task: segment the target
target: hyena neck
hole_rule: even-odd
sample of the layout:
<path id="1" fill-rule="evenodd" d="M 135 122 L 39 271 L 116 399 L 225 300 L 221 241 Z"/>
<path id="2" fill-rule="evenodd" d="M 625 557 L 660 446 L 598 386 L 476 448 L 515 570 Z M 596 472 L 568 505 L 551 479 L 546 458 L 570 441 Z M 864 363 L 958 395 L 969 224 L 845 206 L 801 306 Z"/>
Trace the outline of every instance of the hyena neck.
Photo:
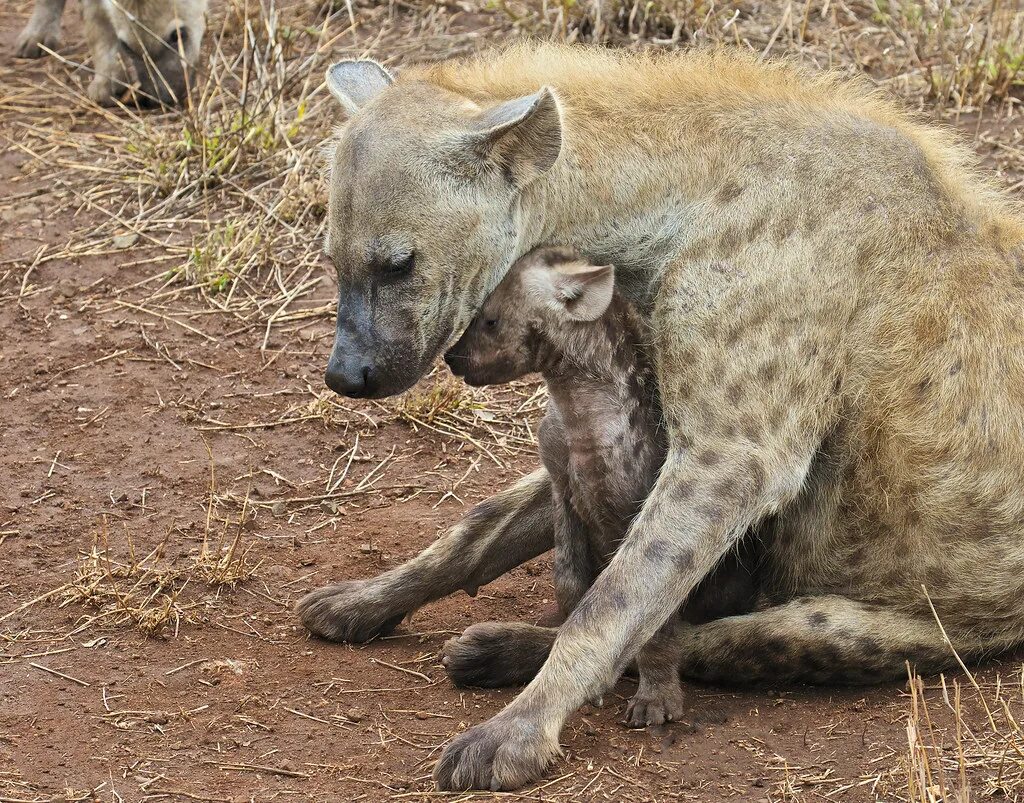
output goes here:
<path id="1" fill-rule="evenodd" d="M 606 166 L 584 168 L 570 158 L 524 192 L 522 198 L 523 242 L 530 247 L 546 243 L 558 243 L 573 247 L 594 264 L 614 264 L 616 268 L 616 288 L 631 302 L 648 312 L 663 271 L 687 246 L 701 225 L 696 211 L 701 199 L 679 189 L 677 176 L 664 163 L 650 165 L 650 180 L 628 182 L 625 187 L 617 186 L 616 177 Z M 601 199 L 601 203 L 580 202 L 581 199 Z"/>
<path id="2" fill-rule="evenodd" d="M 540 351 L 541 357 L 540 371 L 546 382 L 553 401 L 564 412 L 587 410 L 594 408 L 605 411 L 613 409 L 626 410 L 639 402 L 649 405 L 656 394 L 656 380 L 652 366 L 644 351 L 644 329 L 639 316 L 631 303 L 616 291 L 607 311 L 597 320 L 564 328 L 550 335 Z"/>

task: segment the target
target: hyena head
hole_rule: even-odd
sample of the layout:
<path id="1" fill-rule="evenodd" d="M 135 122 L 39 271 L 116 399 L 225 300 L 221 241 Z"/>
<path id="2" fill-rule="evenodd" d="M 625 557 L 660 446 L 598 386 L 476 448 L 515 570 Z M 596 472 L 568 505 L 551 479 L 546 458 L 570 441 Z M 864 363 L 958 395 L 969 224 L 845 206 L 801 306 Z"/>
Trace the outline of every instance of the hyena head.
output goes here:
<path id="1" fill-rule="evenodd" d="M 548 89 L 485 108 L 422 80 L 395 80 L 381 65 L 364 60 L 337 63 L 328 70 L 327 85 L 351 117 L 333 145 L 326 252 L 336 271 L 340 290 L 335 341 L 326 372 L 326 384 L 341 395 L 376 398 L 398 393 L 412 386 L 465 326 L 520 251 L 520 200 L 523 189 L 553 167 L 562 144 L 560 113 L 555 98 Z"/>
<path id="2" fill-rule="evenodd" d="M 444 356 L 452 371 L 471 385 L 500 384 L 544 368 L 553 358 L 572 357 L 572 351 L 585 351 L 586 326 L 600 318 L 610 306 L 614 289 L 614 267 L 592 265 L 570 250 L 559 248 L 538 248 L 519 260 L 485 301 L 478 314 L 459 340 Z"/>
<path id="3" fill-rule="evenodd" d="M 206 0 L 176 0 L 172 2 L 149 0 L 134 20 L 128 20 L 129 36 L 124 37 L 119 25 L 118 33 L 121 53 L 133 67 L 140 86 L 140 98 L 144 105 L 170 105 L 181 102 L 187 95 L 188 72 L 197 62 L 205 27 Z"/>

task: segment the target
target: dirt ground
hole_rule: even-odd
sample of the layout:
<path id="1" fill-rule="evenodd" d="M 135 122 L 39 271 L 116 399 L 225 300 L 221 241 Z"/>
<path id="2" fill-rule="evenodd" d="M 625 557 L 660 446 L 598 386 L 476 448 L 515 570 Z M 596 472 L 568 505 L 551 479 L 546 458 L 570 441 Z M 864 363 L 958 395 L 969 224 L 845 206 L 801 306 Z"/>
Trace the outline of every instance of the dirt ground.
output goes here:
<path id="1" fill-rule="evenodd" d="M 542 783 L 517 795 L 445 795 L 431 790 L 430 767 L 449 737 L 499 711 L 515 692 L 454 689 L 437 660 L 442 642 L 475 621 L 496 620 L 555 621 L 549 559 L 543 556 L 469 597 L 461 594 L 422 608 L 392 636 L 366 645 L 336 645 L 308 638 L 290 608 L 301 594 L 330 580 L 369 577 L 416 554 L 476 502 L 534 467 L 531 429 L 543 402 L 535 385 L 522 384 L 482 402 L 437 373 L 401 401 L 357 403 L 333 399 L 321 385 L 331 340 L 334 287 L 325 271 L 301 294 L 301 314 L 281 329 L 217 314 L 196 293 L 174 295 L 174 310 L 153 303 L 163 288 L 151 282 L 175 236 L 103 234 L 120 197 L 101 160 L 73 158 L 76 141 L 106 149 L 110 121 L 52 87 L 73 79 L 57 64 L 16 62 L 10 54 L 28 3 L 0 8 L 0 219 L 0 569 L 0 801 L 99 800 L 425 800 L 429 799 L 851 801 L 905 800 L 916 755 L 931 754 L 934 768 L 955 758 L 953 680 L 928 679 L 926 753 L 907 731 L 922 725 L 905 683 L 867 689 L 729 689 L 687 684 L 687 720 L 657 732 L 629 731 L 620 722 L 633 685 L 624 679 L 601 709 L 585 709 L 571 719 L 562 739 L 566 754 Z M 1020 179 L 1000 161 L 1020 146 L 1016 127 L 965 115 L 959 123 L 1008 185 Z M 1023 708 L 1019 656 L 986 666 L 977 683 L 1016 716 Z M 976 796 L 1017 799 L 1007 766 L 968 761 Z M 977 692 L 962 678 L 962 722 L 980 756 L 985 726 Z M 76 27 L 66 23 L 66 52 L 80 59 L 85 49 Z M 111 207 L 86 195 L 109 182 Z M 48 146 L 46 128 L 66 131 L 68 141 Z M 487 34 L 469 15 L 460 24 Z M 70 99 L 61 109 L 41 96 Z"/>

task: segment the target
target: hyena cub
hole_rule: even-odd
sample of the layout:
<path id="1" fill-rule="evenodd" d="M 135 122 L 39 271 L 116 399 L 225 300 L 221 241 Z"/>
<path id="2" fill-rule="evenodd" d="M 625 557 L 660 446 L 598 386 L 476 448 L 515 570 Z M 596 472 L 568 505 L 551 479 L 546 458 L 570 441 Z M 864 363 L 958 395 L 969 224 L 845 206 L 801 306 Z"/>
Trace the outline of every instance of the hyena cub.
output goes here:
<path id="1" fill-rule="evenodd" d="M 568 616 L 610 560 L 656 480 L 667 449 L 654 369 L 644 353 L 642 323 L 632 306 L 614 290 L 614 267 L 593 265 L 566 248 L 540 248 L 522 258 L 490 296 L 467 331 L 445 357 L 451 369 L 472 385 L 501 384 L 535 371 L 543 374 L 551 400 L 539 431 L 540 454 L 553 482 L 555 514 L 555 588 L 560 609 Z M 677 615 L 652 639 L 638 657 L 639 687 L 627 710 L 628 725 L 641 727 L 680 718 L 682 709 L 678 648 L 673 648 L 672 635 L 680 620 Z M 751 609 L 755 585 L 747 569 L 734 554 L 693 594 L 682 615 L 696 621 Z"/>
<path id="2" fill-rule="evenodd" d="M 88 88 L 88 96 L 99 104 L 108 105 L 128 86 L 128 69 L 132 69 L 140 86 L 139 95 L 143 103 L 168 104 L 178 102 L 186 95 L 187 69 L 196 64 L 205 27 L 206 0 L 81 0 L 86 37 L 93 59 L 94 76 Z M 60 22 L 66 0 L 36 0 L 33 14 L 17 41 L 16 55 L 27 58 L 37 58 L 43 55 L 42 45 L 52 50 L 58 46 L 60 38 Z"/>

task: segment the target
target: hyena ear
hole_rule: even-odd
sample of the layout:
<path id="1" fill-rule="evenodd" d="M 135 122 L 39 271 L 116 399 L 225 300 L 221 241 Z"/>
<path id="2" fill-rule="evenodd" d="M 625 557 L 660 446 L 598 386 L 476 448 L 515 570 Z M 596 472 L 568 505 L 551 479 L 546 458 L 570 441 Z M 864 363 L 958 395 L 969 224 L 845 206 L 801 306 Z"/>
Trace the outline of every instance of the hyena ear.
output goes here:
<path id="1" fill-rule="evenodd" d="M 583 262 L 557 263 L 533 278 L 533 291 L 542 293 L 557 313 L 572 321 L 583 322 L 593 321 L 603 315 L 610 305 L 614 289 L 614 267 L 610 265 L 598 266 Z"/>
<path id="2" fill-rule="evenodd" d="M 478 156 L 499 165 L 510 182 L 521 188 L 546 173 L 554 164 L 560 152 L 562 143 L 562 121 L 558 103 L 550 88 L 544 86 L 536 93 L 505 102 L 482 113 L 475 122 L 472 137 L 472 148 Z"/>
<path id="3" fill-rule="evenodd" d="M 333 96 L 339 101 L 350 116 L 358 113 L 364 106 L 392 84 L 394 80 L 392 76 L 383 66 L 372 60 L 344 60 L 331 65 L 326 72 L 326 83 Z"/>

